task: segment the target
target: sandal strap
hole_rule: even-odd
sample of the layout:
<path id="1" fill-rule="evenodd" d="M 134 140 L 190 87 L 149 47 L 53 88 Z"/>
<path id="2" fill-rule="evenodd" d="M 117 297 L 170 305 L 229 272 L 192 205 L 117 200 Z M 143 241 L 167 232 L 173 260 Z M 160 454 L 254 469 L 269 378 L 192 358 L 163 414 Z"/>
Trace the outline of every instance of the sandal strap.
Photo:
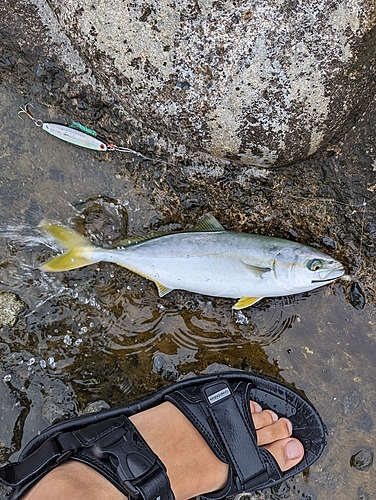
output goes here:
<path id="1" fill-rule="evenodd" d="M 269 478 L 269 472 L 264 462 L 259 455 L 256 440 L 255 428 L 251 420 L 246 420 L 227 382 L 223 380 L 203 388 L 210 415 L 221 438 L 227 454 L 230 458 L 242 491 L 246 491 L 266 482 Z"/>
<path id="2" fill-rule="evenodd" d="M 69 459 L 77 460 L 87 464 L 101 473 L 131 500 L 174 500 L 166 470 L 163 464 L 147 444 L 132 423 L 125 415 L 114 418 L 110 418 L 72 431 L 65 431 L 50 436 L 31 453 L 20 461 L 0 468 L 0 479 L 7 485 L 15 489 L 15 494 L 9 498 L 16 500 L 40 478 L 59 465 Z"/>
<path id="3" fill-rule="evenodd" d="M 218 492 L 203 495 L 202 498 L 216 499 L 242 492 L 251 491 L 262 488 L 266 484 L 271 484 L 281 479 L 282 474 L 277 463 L 270 453 L 257 446 L 256 432 L 250 412 L 250 390 L 253 386 L 249 383 L 242 383 L 232 384 L 222 377 L 201 386 L 201 391 L 189 387 L 176 391 L 165 398 L 179 408 L 197 429 L 220 460 L 227 462 L 230 466 L 228 481 L 224 489 Z"/>

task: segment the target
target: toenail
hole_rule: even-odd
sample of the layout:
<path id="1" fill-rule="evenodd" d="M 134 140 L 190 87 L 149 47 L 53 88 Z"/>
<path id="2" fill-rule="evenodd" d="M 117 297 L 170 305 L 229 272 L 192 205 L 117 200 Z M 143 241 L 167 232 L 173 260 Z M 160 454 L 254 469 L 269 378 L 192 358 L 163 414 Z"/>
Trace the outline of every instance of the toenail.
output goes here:
<path id="1" fill-rule="evenodd" d="M 290 421 L 288 419 L 287 423 L 288 431 L 291 436 L 292 433 L 292 425 Z"/>
<path id="2" fill-rule="evenodd" d="M 302 449 L 300 443 L 294 440 L 290 440 L 286 445 L 285 452 L 286 450 L 286 455 L 287 459 L 292 460 L 299 458 L 301 455 Z"/>
<path id="3" fill-rule="evenodd" d="M 254 402 L 254 409 L 255 413 L 260 413 L 262 411 L 262 407 L 256 402 Z"/>
<path id="4" fill-rule="evenodd" d="M 276 422 L 278 419 L 278 415 L 276 413 L 272 412 L 269 413 L 271 413 L 272 421 L 272 422 Z"/>

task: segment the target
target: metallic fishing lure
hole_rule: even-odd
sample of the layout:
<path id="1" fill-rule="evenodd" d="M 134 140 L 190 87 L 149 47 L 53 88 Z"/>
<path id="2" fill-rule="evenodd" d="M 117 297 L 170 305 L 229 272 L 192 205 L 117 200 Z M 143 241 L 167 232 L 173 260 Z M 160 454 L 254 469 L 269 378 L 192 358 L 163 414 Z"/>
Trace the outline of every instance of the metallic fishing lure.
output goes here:
<path id="1" fill-rule="evenodd" d="M 44 122 L 35 118 L 30 111 L 31 104 L 26 104 L 24 107 L 20 106 L 20 110 L 18 114 L 26 114 L 33 122 L 36 126 L 41 128 L 50 134 L 62 140 L 75 145 L 85 148 L 98 151 L 116 151 L 130 153 L 141 157 L 144 159 L 154 161 L 159 161 L 142 154 L 129 148 L 118 146 L 109 142 L 105 139 L 99 136 L 96 131 L 87 127 L 76 121 L 72 121 L 69 126 L 57 123 L 48 122 Z"/>

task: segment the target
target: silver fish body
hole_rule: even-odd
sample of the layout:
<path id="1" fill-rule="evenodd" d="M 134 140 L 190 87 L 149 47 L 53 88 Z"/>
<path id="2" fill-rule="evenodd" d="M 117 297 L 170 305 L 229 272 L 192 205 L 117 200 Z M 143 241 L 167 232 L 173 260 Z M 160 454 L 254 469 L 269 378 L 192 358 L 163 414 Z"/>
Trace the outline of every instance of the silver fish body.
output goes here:
<path id="1" fill-rule="evenodd" d="M 89 245 L 84 249 L 81 245 L 81 254 L 86 261 L 82 265 L 79 256 L 77 261 L 80 265 L 70 267 L 70 268 L 100 261 L 112 262 L 131 270 L 155 282 L 161 297 L 173 289 L 180 289 L 216 297 L 241 298 L 234 307 L 238 309 L 254 304 L 263 297 L 283 296 L 308 291 L 332 282 L 344 273 L 343 265 L 329 256 L 313 248 L 295 242 L 266 236 L 229 231 L 225 230 L 212 216 L 208 215 L 193 229 L 188 231 L 161 235 L 154 235 L 149 239 L 128 242 L 125 246 L 114 249 L 105 249 Z M 43 268 L 47 270 L 61 270 L 51 267 L 48 262 Z"/>

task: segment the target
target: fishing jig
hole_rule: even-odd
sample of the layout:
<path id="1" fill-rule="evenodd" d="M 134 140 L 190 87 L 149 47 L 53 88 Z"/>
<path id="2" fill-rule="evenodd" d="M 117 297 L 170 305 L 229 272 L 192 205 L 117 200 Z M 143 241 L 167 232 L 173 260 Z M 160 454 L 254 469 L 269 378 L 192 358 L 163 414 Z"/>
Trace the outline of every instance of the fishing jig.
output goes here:
<path id="1" fill-rule="evenodd" d="M 71 121 L 71 125 L 65 125 L 57 123 L 48 122 L 44 122 L 35 118 L 30 111 L 30 106 L 34 107 L 28 103 L 24 107 L 20 106 L 19 115 L 26 114 L 36 126 L 41 128 L 50 134 L 62 140 L 75 145 L 85 148 L 98 151 L 117 151 L 130 153 L 141 157 L 144 159 L 155 161 L 155 160 L 129 148 L 117 146 L 100 137 L 96 131 L 87 127 L 76 121 Z"/>

